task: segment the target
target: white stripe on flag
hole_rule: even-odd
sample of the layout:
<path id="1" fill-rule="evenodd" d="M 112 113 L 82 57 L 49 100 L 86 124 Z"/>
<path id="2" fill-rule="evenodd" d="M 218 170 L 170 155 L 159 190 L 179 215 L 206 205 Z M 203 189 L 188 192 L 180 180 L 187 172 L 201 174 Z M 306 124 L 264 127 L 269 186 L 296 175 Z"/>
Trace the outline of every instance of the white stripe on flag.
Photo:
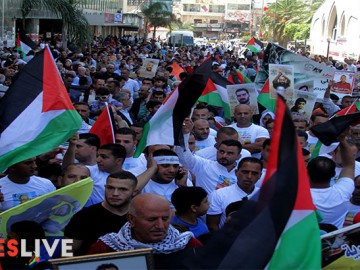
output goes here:
<path id="1" fill-rule="evenodd" d="M 21 51 L 25 53 L 26 55 L 30 50 L 31 52 L 32 48 L 22 41 L 20 41 L 20 43 Z"/>
<path id="2" fill-rule="evenodd" d="M 0 155 L 4 155 L 4 154 L 17 148 L 31 141 L 39 135 L 44 129 L 50 121 L 58 116 L 64 112 L 64 110 L 59 110 L 42 113 L 43 99 L 43 92 L 41 92 L 25 110 L 12 122 L 8 128 L 3 131 L 0 138 Z"/>

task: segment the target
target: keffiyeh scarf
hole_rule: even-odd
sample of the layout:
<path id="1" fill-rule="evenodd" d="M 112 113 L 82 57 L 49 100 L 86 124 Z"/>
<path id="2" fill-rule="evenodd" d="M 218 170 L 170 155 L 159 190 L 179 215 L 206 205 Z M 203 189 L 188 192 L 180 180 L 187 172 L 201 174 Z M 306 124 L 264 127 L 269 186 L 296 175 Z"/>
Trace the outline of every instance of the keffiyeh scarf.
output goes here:
<path id="1" fill-rule="evenodd" d="M 153 243 L 143 243 L 136 240 L 132 238 L 131 229 L 129 222 L 127 222 L 120 230 L 118 233 L 110 233 L 98 238 L 102 241 L 107 245 L 116 251 L 122 251 L 138 249 L 143 248 L 152 248 L 155 254 L 167 254 L 175 252 L 184 249 L 190 240 L 190 239 L 194 237 L 193 233 L 188 231 L 188 232 L 181 233 L 177 230 L 171 225 L 169 226 L 167 235 L 161 242 Z"/>

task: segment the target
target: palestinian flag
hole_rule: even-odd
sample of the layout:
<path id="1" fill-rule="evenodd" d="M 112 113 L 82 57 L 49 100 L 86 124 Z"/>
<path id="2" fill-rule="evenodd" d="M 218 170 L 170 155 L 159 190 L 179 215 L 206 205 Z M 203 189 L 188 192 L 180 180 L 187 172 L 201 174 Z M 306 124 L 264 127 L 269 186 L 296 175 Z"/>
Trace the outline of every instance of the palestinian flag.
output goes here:
<path id="1" fill-rule="evenodd" d="M 208 59 L 199 67 L 184 81 L 176 89 L 172 91 L 155 114 L 144 127 L 142 137 L 137 147 L 134 157 L 138 157 L 148 145 L 160 144 L 177 145 L 184 146 L 182 128 L 183 120 L 190 115 L 192 108 L 201 95 L 207 84 L 211 73 L 212 60 Z"/>
<path id="2" fill-rule="evenodd" d="M 180 80 L 179 74 L 185 71 L 184 70 L 180 65 L 178 65 L 175 61 L 171 66 L 173 69 L 174 70 L 170 73 L 175 76 L 177 80 Z"/>
<path id="3" fill-rule="evenodd" d="M 318 126 L 322 127 L 315 127 L 311 128 L 312 131 L 319 139 L 315 146 L 311 156 L 312 159 L 324 153 L 330 153 L 328 146 L 337 141 L 337 137 L 347 128 L 351 125 L 355 125 L 359 124 L 360 117 L 356 116 L 355 115 L 355 119 L 351 116 L 347 118 L 340 118 L 340 120 L 331 120 L 336 118 L 354 114 L 360 110 L 360 102 L 357 100 L 351 105 L 335 113 L 329 121 Z M 314 133 L 313 128 L 316 128 Z M 323 126 L 323 124 L 327 124 Z"/>
<path id="4" fill-rule="evenodd" d="M 321 269 L 321 246 L 319 229 L 314 206 L 312 202 L 308 177 L 297 136 L 290 113 L 282 97 L 278 97 L 275 124 L 270 146 L 269 161 L 265 178 L 257 197 L 245 202 L 239 211 L 232 215 L 231 222 L 218 232 L 208 241 L 206 246 L 197 249 L 197 256 L 185 258 L 185 263 L 189 269 L 280 269 Z"/>
<path id="5" fill-rule="evenodd" d="M 257 99 L 259 104 L 260 104 L 270 111 L 275 113 L 276 103 L 276 99 L 271 98 L 270 93 L 270 89 L 269 80 L 267 79 L 260 93 L 259 94 L 258 99 Z"/>
<path id="6" fill-rule="evenodd" d="M 51 150 L 71 137 L 81 126 L 82 119 L 73 106 L 48 47 L 35 56 L 21 71 L 18 77 L 9 88 L 5 95 L 0 101 L 0 171 L 2 171 L 11 165 Z"/>
<path id="7" fill-rule="evenodd" d="M 252 83 L 252 82 L 248 77 L 237 70 L 233 71 L 230 71 L 227 78 L 228 81 L 233 84 L 239 84 Z"/>
<path id="8" fill-rule="evenodd" d="M 17 34 L 17 38 L 16 45 L 18 53 L 20 54 L 21 58 L 25 58 L 25 57 L 29 51 L 34 50 L 37 48 L 37 45 L 27 36 L 22 32 L 21 32 Z"/>
<path id="9" fill-rule="evenodd" d="M 262 42 L 257 39 L 253 37 L 251 40 L 249 40 L 246 46 L 246 48 L 255 53 L 257 53 L 261 52 L 264 46 Z"/>
<path id="10" fill-rule="evenodd" d="M 358 121 L 360 118 L 360 112 L 355 112 L 357 113 L 352 113 L 336 117 L 331 118 L 330 120 L 324 123 L 311 127 L 310 129 L 315 135 L 324 145 L 328 146 L 333 143 L 338 141 L 337 140 L 338 136 L 346 130 L 351 125 Z"/>
<path id="11" fill-rule="evenodd" d="M 111 110 L 111 106 L 107 105 L 103 110 L 92 127 L 89 132 L 90 133 L 97 135 L 100 139 L 100 145 L 108 144 L 112 144 L 115 143 L 115 122 L 113 114 Z"/>
<path id="12" fill-rule="evenodd" d="M 198 101 L 207 103 L 207 104 L 218 107 L 222 107 L 224 110 L 224 115 L 226 119 L 231 119 L 231 115 L 230 108 L 229 99 L 226 86 L 232 84 L 227 80 L 217 73 L 212 71 L 211 72 L 210 77 L 203 92 Z"/>

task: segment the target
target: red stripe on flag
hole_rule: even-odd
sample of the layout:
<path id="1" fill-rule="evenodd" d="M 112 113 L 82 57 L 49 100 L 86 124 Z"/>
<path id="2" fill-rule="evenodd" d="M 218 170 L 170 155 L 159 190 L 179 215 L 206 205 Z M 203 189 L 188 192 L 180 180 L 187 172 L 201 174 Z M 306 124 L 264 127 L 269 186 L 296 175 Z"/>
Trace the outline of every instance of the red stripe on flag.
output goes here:
<path id="1" fill-rule="evenodd" d="M 42 112 L 45 112 L 55 110 L 75 110 L 74 106 L 73 106 L 69 96 L 62 80 L 59 74 L 59 72 L 55 64 L 54 60 L 48 47 L 47 46 L 44 50 L 43 87 L 43 103 Z"/>
<path id="2" fill-rule="evenodd" d="M 100 139 L 100 145 L 116 143 L 115 142 L 114 125 L 110 113 L 112 113 L 110 110 L 111 105 L 108 105 L 108 106 L 104 108 L 102 112 L 92 127 L 89 132 L 90 133 L 97 135 Z"/>
<path id="3" fill-rule="evenodd" d="M 207 83 L 204 90 L 203 91 L 201 96 L 203 96 L 212 92 L 216 91 L 217 89 L 215 85 L 211 79 L 210 78 L 207 82 Z"/>

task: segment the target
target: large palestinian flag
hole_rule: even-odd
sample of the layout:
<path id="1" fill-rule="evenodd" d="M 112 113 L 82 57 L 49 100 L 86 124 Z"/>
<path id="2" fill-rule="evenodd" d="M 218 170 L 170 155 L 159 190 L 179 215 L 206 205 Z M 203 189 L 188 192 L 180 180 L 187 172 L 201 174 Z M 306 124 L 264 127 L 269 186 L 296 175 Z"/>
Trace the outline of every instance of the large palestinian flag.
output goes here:
<path id="1" fill-rule="evenodd" d="M 155 114 L 145 126 L 142 135 L 142 137 L 137 147 L 134 157 L 138 157 L 147 146 L 157 144 L 179 145 L 183 146 L 184 144 L 183 139 L 182 126 L 184 119 L 190 115 L 192 108 L 203 92 L 210 77 L 211 71 L 212 59 L 209 58 L 199 67 L 184 81 L 176 89 L 172 91 Z"/>
<path id="2" fill-rule="evenodd" d="M 211 238 L 207 245 L 197 249 L 197 255 L 194 259 L 190 253 L 185 263 L 191 269 L 321 269 L 321 246 L 319 229 L 315 212 L 315 207 L 312 202 L 308 178 L 300 147 L 290 113 L 283 99 L 280 96 L 277 100 L 277 106 L 275 124 L 270 146 L 269 162 L 264 182 L 257 197 L 244 203 L 241 209 L 231 217 L 231 222 Z"/>
<path id="3" fill-rule="evenodd" d="M 22 70 L 18 77 L 9 88 L 5 95 L 0 101 L 0 171 L 2 171 L 11 165 L 51 150 L 69 138 L 80 128 L 82 121 L 80 115 L 76 111 L 71 102 L 48 47 L 46 47 L 43 51 L 36 55 Z"/>

